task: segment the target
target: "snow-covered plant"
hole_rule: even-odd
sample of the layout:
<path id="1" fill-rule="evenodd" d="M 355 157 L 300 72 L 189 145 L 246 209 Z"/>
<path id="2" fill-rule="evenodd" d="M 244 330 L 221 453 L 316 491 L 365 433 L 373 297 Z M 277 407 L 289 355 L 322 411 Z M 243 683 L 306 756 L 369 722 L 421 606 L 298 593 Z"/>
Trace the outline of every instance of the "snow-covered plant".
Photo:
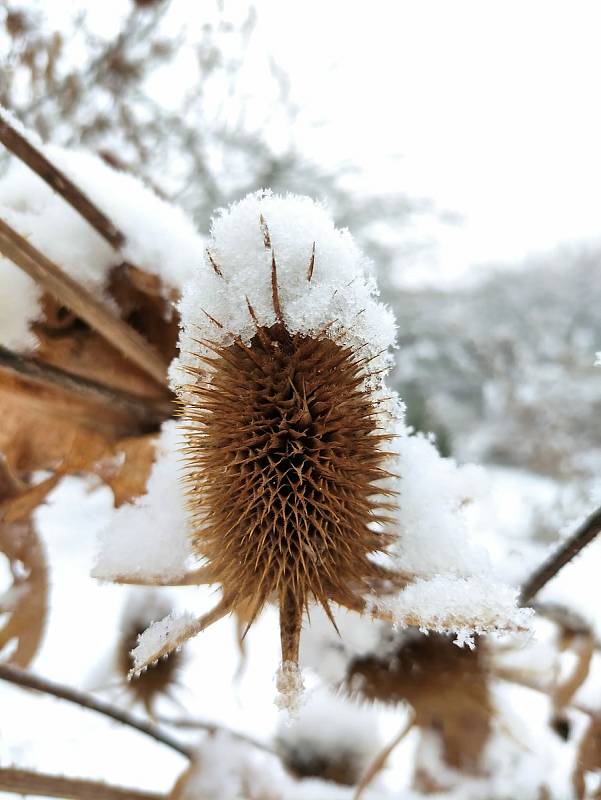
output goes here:
<path id="1" fill-rule="evenodd" d="M 378 713 L 372 704 L 358 704 L 341 694 L 334 694 L 326 690 L 312 692 L 299 711 L 298 717 L 292 721 L 286 720 L 280 724 L 276 737 L 276 747 L 282 758 L 284 765 L 296 776 L 301 778 L 314 777 L 344 785 L 356 785 L 384 744 L 378 727 Z"/>
<path id="2" fill-rule="evenodd" d="M 333 621 L 331 604 L 406 624 L 459 633 L 464 641 L 474 633 L 524 625 L 527 613 L 516 610 L 514 593 L 496 580 L 484 551 L 471 541 L 461 512 L 478 483 L 477 476 L 441 458 L 430 439 L 413 436 L 403 422 L 404 405 L 385 385 L 396 328 L 390 311 L 379 302 L 370 266 L 347 231 L 337 231 L 324 208 L 307 198 L 276 196 L 265 190 L 252 194 L 215 217 L 210 244 L 179 305 L 181 319 L 180 354 L 170 367 L 171 384 L 179 396 L 183 446 L 172 441 L 153 469 L 146 496 L 132 510 L 124 508 L 104 536 L 95 575 L 122 581 L 127 574 L 157 582 L 174 579 L 173 553 L 179 553 L 182 532 L 189 538 L 193 555 L 204 565 L 203 580 L 221 585 L 223 597 L 212 611 L 199 617 L 170 618 L 151 628 L 134 651 L 137 672 L 226 614 L 242 609 L 250 623 L 272 599 L 279 605 L 282 651 L 279 691 L 289 699 L 302 685 L 297 669 L 300 631 L 305 608 L 317 601 Z M 174 466 L 175 448 L 182 453 L 180 469 L 186 494 L 187 520 L 183 525 L 180 475 Z M 188 565 L 182 557 L 180 570 L 183 577 Z"/>
<path id="3" fill-rule="evenodd" d="M 115 669 L 123 685 L 127 687 L 133 702 L 142 704 L 149 717 L 155 717 L 156 707 L 160 698 L 171 697 L 183 664 L 184 654 L 179 652 L 171 653 L 168 657 L 159 660 L 134 681 L 127 681 L 132 665 L 131 651 L 136 647 L 139 635 L 143 633 L 153 621 L 165 616 L 169 609 L 167 599 L 157 592 L 150 589 L 132 590 L 132 595 L 125 606 L 120 623 L 120 636 L 115 647 L 114 662 Z"/>
<path id="4" fill-rule="evenodd" d="M 489 633 L 522 630 L 531 622 L 527 604 L 601 530 L 601 511 L 588 517 L 554 555 L 531 574 L 506 572 L 524 579 L 519 598 L 493 564 L 482 542 L 490 540 L 499 559 L 499 542 L 470 510 L 484 490 L 481 471 L 441 457 L 431 436 L 416 434 L 406 422 L 404 404 L 387 385 L 396 333 L 392 314 L 379 300 L 371 266 L 347 230 L 338 230 L 325 208 L 306 197 L 259 191 L 216 213 L 208 245 L 181 213 L 136 181 L 88 155 L 43 146 L 2 112 L 0 139 L 17 158 L 0 181 L 0 542 L 1 589 L 0 679 L 91 708 L 177 752 L 191 762 L 171 796 L 265 800 L 378 796 L 388 758 L 414 725 L 420 729 L 413 786 L 424 792 L 462 791 L 461 796 L 507 796 L 505 773 L 517 772 L 513 796 L 539 798 L 561 777 L 557 797 L 595 792 L 598 722 L 588 680 L 597 667 L 594 614 L 577 630 L 558 620 L 557 657 L 543 676 L 501 662 Z M 328 699 L 323 686 L 314 689 L 295 724 L 255 736 L 194 715 L 160 717 L 151 724 L 95 698 L 11 665 L 27 666 L 40 649 L 48 605 L 49 565 L 37 533 L 38 509 L 64 475 L 77 475 L 79 487 L 105 483 L 112 491 L 93 575 L 103 581 L 151 585 L 215 585 L 222 595 L 212 610 L 167 613 L 166 594 L 155 588 L 137 604 L 126 597 L 125 629 L 118 645 L 120 669 L 143 677 L 130 688 L 153 718 L 157 694 L 173 683 L 181 643 L 230 613 L 238 618 L 239 642 L 265 608 L 265 628 L 279 612 L 282 665 L 278 675 L 279 705 L 294 710 L 302 687 L 299 660 L 306 666 L 308 681 L 324 680 L 345 692 L 385 701 L 395 720 L 395 738 L 381 748 L 375 724 L 382 710 L 354 707 L 346 695 Z M 129 796 L 128 790 L 0 766 L 0 789 L 53 796 Z M 536 724 L 546 757 L 501 735 L 509 715 L 498 689 L 511 681 L 543 698 Z M 226 671 L 216 630 L 197 643 L 207 666 Z M 596 582 L 589 580 L 576 601 L 570 580 L 568 606 L 595 605 Z M 81 631 L 96 631 L 84 602 Z M 398 731 L 398 702 L 412 706 Z M 198 729 L 205 733 L 199 745 L 185 738 Z M 403 349 L 396 358 L 401 371 L 407 363 Z M 119 590 L 94 586 L 115 599 Z M 510 640 L 506 654 L 515 656 L 516 640 Z"/>
<path id="5" fill-rule="evenodd" d="M 188 769 L 181 775 L 169 796 L 169 800 L 240 800 L 284 800 L 290 787 L 290 782 L 285 773 L 275 760 L 257 752 L 243 743 L 232 739 L 228 734 L 218 733 L 209 738 L 197 751 Z"/>

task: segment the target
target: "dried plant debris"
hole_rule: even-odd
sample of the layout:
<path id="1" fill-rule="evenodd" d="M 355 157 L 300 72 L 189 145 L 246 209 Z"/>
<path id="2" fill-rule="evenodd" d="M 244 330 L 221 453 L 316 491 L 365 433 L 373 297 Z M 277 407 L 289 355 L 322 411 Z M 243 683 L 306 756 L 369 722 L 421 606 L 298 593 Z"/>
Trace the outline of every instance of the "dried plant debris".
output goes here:
<path id="1" fill-rule="evenodd" d="M 205 242 L 180 210 L 160 199 L 140 181 L 125 173 L 112 168 L 96 156 L 40 143 L 35 135 L 28 134 L 36 148 L 79 187 L 102 211 L 106 212 L 123 233 L 124 241 L 118 252 L 93 229 L 67 202 L 21 161 L 13 158 L 0 183 L 0 215 L 6 222 L 79 284 L 96 295 L 110 308 L 121 302 L 124 316 L 155 334 L 148 337 L 162 350 L 175 344 L 173 321 L 173 300 L 194 273 Z M 27 351 L 34 347 L 40 338 L 31 325 L 38 322 L 44 323 L 44 312 L 48 307 L 39 286 L 5 258 L 0 258 L 0 344 L 17 351 Z M 119 267 L 125 261 L 151 276 L 146 281 L 126 266 Z M 160 310 L 168 326 L 158 329 L 155 310 Z M 20 127 L 12 117 L 3 111 L 0 118 L 16 127 Z M 56 331 L 56 313 L 45 318 Z"/>
<path id="2" fill-rule="evenodd" d="M 486 650 L 480 642 L 475 649 L 456 647 L 449 636 L 433 633 L 425 637 L 413 631 L 397 637 L 398 644 L 387 651 L 354 659 L 349 665 L 347 680 L 350 691 L 366 698 L 391 703 L 408 702 L 415 712 L 415 726 L 433 731 L 441 738 L 444 760 L 448 765 L 466 772 L 477 774 L 481 768 L 480 760 L 491 731 L 494 710 L 489 690 L 489 676 Z"/>
<path id="3" fill-rule="evenodd" d="M 20 667 L 27 667 L 37 652 L 43 638 L 48 609 L 48 574 L 45 551 L 29 516 L 12 522 L 2 521 L 2 505 L 0 505 L 0 557 L 4 556 L 8 562 L 11 581 L 9 586 L 0 586 L 0 614 L 7 616 L 0 625 L 0 659 Z"/>
<path id="4" fill-rule="evenodd" d="M 0 257 L 0 409 L 4 423 L 0 432 L 0 448 L 11 470 L 27 485 L 34 470 L 51 470 L 59 474 L 94 472 L 113 488 L 116 506 L 143 493 L 154 456 L 151 433 L 174 412 L 168 390 L 131 362 L 105 338 L 105 331 L 95 329 L 56 296 L 48 292 L 6 257 Z M 163 202 L 139 182 L 111 168 L 93 156 L 41 145 L 35 136 L 24 132 L 9 114 L 1 112 L 2 129 L 12 131 L 55 169 L 74 179 L 87 196 L 114 215 L 120 232 L 119 249 L 106 242 L 74 208 L 19 159 L 12 159 L 0 182 L 0 215 L 15 233 L 57 264 L 58 269 L 78 287 L 94 296 L 134 336 L 141 335 L 156 358 L 166 364 L 175 357 L 178 319 L 174 305 L 195 257 L 204 243 L 181 213 Z M 156 220 L 142 236 L 140 223 L 146 213 Z"/>

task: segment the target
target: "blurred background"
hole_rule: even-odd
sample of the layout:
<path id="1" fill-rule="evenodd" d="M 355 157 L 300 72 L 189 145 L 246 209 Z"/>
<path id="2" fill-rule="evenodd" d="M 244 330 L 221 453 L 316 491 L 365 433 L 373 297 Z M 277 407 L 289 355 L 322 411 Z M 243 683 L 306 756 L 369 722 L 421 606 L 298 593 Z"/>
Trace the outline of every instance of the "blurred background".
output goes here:
<path id="1" fill-rule="evenodd" d="M 528 470 L 561 481 L 588 479 L 595 473 L 600 449 L 601 372 L 593 367 L 595 349 L 601 348 L 598 208 L 601 200 L 601 109 L 596 100 L 601 61 L 596 34 L 601 13 L 597 3 L 385 3 L 290 3 L 207 2 L 193 6 L 183 0 L 110 0 L 76 3 L 4 0 L 2 7 L 0 102 L 49 142 L 91 150 L 149 182 L 157 192 L 182 206 L 207 233 L 213 210 L 261 186 L 318 196 L 332 211 L 339 226 L 348 226 L 374 261 L 384 297 L 398 315 L 400 348 L 395 383 L 407 403 L 413 425 L 437 433 L 441 450 L 461 458 Z"/>
<path id="2" fill-rule="evenodd" d="M 339 226 L 348 227 L 373 260 L 383 298 L 396 312 L 399 342 L 393 384 L 406 402 L 410 421 L 419 430 L 434 432 L 442 454 L 485 465 L 493 489 L 489 515 L 507 537 L 549 546 L 599 500 L 597 476 L 601 465 L 601 369 L 594 366 L 596 350 L 601 350 L 601 106 L 599 102 L 601 6 L 596 2 L 371 1 L 235 2 L 168 0 L 38 0 L 0 0 L 0 102 L 47 142 L 94 151 L 111 164 L 141 177 L 160 195 L 183 207 L 205 234 L 214 210 L 260 187 L 313 195 L 330 208 Z M 53 574 L 88 593 L 74 576 L 92 550 L 60 527 L 66 505 L 77 501 L 82 527 L 98 529 L 109 502 L 100 491 L 86 500 L 81 486 L 67 481 L 40 515 L 57 555 Z M 224 686 L 199 702 L 203 712 L 239 726 L 270 729 L 275 713 L 265 707 L 272 689 L 263 661 L 249 662 L 246 685 L 255 687 L 242 714 L 233 695 L 224 700 L 231 677 L 214 664 L 205 677 Z M 54 766 L 54 751 L 33 743 L 25 721 L 22 733 L 0 733 L 11 757 Z M 95 637 L 108 637 L 123 597 L 121 590 L 104 589 L 106 619 L 98 610 L 97 596 L 89 600 Z M 65 680 L 93 686 L 88 663 L 76 658 L 59 672 Z M 197 670 L 208 647 L 224 648 L 230 629 L 207 633 L 190 662 Z M 48 675 L 58 670 L 57 642 L 68 646 L 69 631 L 56 629 L 53 650 L 40 663 Z M 248 641 L 270 641 L 273 619 L 261 620 Z M 600 618 L 591 582 L 578 609 Z M 114 777 L 132 783 L 131 773 L 114 763 Z M 71 596 L 54 603 L 73 615 Z M 73 563 L 60 566 L 67 548 Z M 10 156 L 0 153 L 0 171 Z M 87 764 L 83 746 L 78 763 Z"/>

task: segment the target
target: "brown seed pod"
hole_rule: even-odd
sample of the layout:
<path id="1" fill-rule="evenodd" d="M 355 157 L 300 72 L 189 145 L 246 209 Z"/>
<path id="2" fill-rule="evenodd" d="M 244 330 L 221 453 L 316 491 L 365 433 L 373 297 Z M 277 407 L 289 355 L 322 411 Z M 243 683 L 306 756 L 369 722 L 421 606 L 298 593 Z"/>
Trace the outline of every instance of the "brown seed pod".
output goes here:
<path id="1" fill-rule="evenodd" d="M 427 636 L 420 634 L 405 635 L 396 647 L 385 656 L 373 654 L 357 659 L 350 664 L 347 679 L 350 689 L 366 698 L 391 703 L 404 701 L 410 703 L 415 713 L 415 724 L 422 729 L 436 731 L 441 738 L 446 763 L 464 772 L 478 773 L 481 754 L 490 734 L 494 710 L 489 691 L 489 675 L 485 649 L 481 640 L 475 650 L 457 647 L 448 636 L 433 633 Z"/>
<path id="2" fill-rule="evenodd" d="M 193 545 L 197 554 L 206 559 L 217 581 L 221 583 L 228 611 L 249 603 L 252 621 L 270 597 L 279 599 L 283 664 L 297 664 L 302 614 L 311 600 L 320 603 L 329 615 L 329 602 L 362 611 L 362 597 L 382 572 L 368 557 L 384 550 L 390 538 L 383 530 L 393 506 L 377 483 L 386 477 L 384 444 L 392 435 L 379 427 L 378 410 L 370 393 L 363 388 L 365 366 L 358 353 L 322 335 L 311 337 L 289 333 L 282 321 L 270 327 L 256 326 L 256 334 L 247 346 L 239 340 L 228 346 L 204 344 L 212 350 L 212 357 L 199 357 L 198 368 L 188 368 L 195 380 L 181 414 L 187 426 L 187 450 L 189 506 L 194 516 Z M 274 311 L 281 317 L 274 270 Z"/>

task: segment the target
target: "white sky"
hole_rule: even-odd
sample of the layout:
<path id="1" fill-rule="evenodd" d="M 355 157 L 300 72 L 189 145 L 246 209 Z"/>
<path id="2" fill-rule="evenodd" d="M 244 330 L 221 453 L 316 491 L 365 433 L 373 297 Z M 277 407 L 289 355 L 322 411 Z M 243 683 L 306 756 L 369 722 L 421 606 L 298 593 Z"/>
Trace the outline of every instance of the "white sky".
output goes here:
<path id="1" fill-rule="evenodd" d="M 462 274 L 473 262 L 514 259 L 568 240 L 597 237 L 601 231 L 599 216 L 601 193 L 601 111 L 599 82 L 601 77 L 601 2 L 517 0 L 392 1 L 306 0 L 302 3 L 259 2 L 260 17 L 277 60 L 290 72 L 296 98 L 308 116 L 323 116 L 329 124 L 312 133 L 309 141 L 322 158 L 344 153 L 369 166 L 388 187 L 433 197 L 437 206 L 463 213 L 467 223 L 460 228 L 436 229 L 440 240 L 437 261 L 449 276 Z M 402 156 L 395 165 L 385 161 L 385 156 L 395 152 Z"/>
<path id="2" fill-rule="evenodd" d="M 324 165 L 341 159 L 363 164 L 372 187 L 431 198 L 439 209 L 461 213 L 465 221 L 460 227 L 423 221 L 415 236 L 435 236 L 437 247 L 416 264 L 413 278 L 451 281 L 476 274 L 479 262 L 508 262 L 571 240 L 599 238 L 601 195 L 601 110 L 599 84 L 601 77 L 601 2 L 595 0 L 346 0 L 256 0 L 259 19 L 258 46 L 272 56 L 290 75 L 293 97 L 303 111 L 296 138 Z M 125 0 L 84 0 L 79 7 L 88 9 L 103 27 L 114 25 Z M 174 0 L 187 27 L 200 27 L 206 19 L 202 3 Z M 49 13 L 73 8 L 64 0 L 52 0 L 42 6 Z M 224 0 L 226 9 L 245 10 L 247 0 Z M 262 80 L 254 80 L 260 96 Z"/>

